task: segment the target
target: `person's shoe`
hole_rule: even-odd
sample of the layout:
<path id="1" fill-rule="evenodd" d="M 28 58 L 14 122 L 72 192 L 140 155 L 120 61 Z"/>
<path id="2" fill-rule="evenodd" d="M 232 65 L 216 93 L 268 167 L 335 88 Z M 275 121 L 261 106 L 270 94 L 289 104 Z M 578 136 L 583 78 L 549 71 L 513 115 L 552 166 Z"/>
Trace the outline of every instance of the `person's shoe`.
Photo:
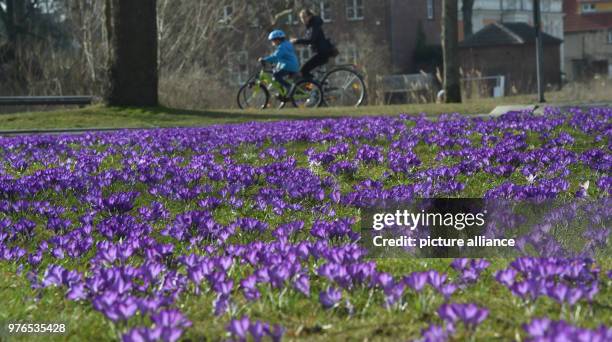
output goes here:
<path id="1" fill-rule="evenodd" d="M 289 102 L 290 100 L 289 98 L 285 96 L 280 94 L 276 94 L 275 97 L 278 101 L 283 102 Z"/>

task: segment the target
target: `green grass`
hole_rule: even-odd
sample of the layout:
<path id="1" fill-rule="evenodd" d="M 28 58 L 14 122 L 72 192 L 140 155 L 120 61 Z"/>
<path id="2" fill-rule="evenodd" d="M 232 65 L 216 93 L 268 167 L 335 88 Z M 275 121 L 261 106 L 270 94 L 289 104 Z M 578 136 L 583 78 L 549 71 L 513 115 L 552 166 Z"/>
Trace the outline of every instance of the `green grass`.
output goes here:
<path id="1" fill-rule="evenodd" d="M 67 128 L 108 128 L 201 126 L 222 123 L 231 123 L 260 120 L 307 119 L 325 117 L 337 117 L 349 115 L 361 116 L 366 115 L 396 115 L 400 113 L 427 113 L 431 115 L 446 113 L 478 114 L 489 113 L 498 105 L 505 104 L 531 103 L 536 99 L 532 96 L 517 96 L 498 99 L 486 99 L 471 101 L 461 104 L 421 104 L 378 106 L 365 106 L 358 108 L 334 108 L 300 109 L 289 108 L 281 110 L 272 109 L 263 111 L 242 111 L 235 109 L 202 110 L 173 109 L 164 107 L 150 108 L 117 108 L 98 105 L 82 108 L 37 112 L 30 112 L 7 114 L 0 114 L 0 130 L 62 129 Z"/>
<path id="2" fill-rule="evenodd" d="M 417 337 L 430 322 L 440 322 L 435 312 L 443 299 L 429 290 L 418 296 L 409 291 L 405 299 L 406 308 L 402 310 L 382 308 L 382 295 L 379 290 L 368 302 L 370 293 L 365 289 L 358 289 L 351 293 L 344 293 L 354 307 L 354 313 L 344 306 L 331 310 L 323 310 L 317 300 L 318 292 L 327 286 L 326 282 L 319 280 L 311 282 L 311 299 L 289 290 L 280 298 L 278 291 L 262 290 L 262 300 L 248 304 L 239 293 L 235 295 L 234 317 L 248 315 L 252 318 L 282 324 L 287 328 L 286 338 L 311 341 L 350 340 L 403 340 Z M 453 295 L 453 302 L 474 302 L 490 309 L 490 315 L 472 336 L 462 328 L 454 340 L 505 341 L 525 337 L 520 325 L 535 317 L 547 316 L 554 319 L 565 319 L 583 327 L 594 328 L 603 323 L 612 323 L 612 281 L 601 282 L 600 291 L 592 305 L 581 305 L 578 317 L 570 318 L 570 312 L 549 298 L 539 298 L 533 307 L 518 300 L 504 287 L 494 280 L 493 273 L 506 266 L 509 260 L 495 259 L 477 283 Z M 17 275 L 17 265 L 0 263 L 0 322 L 67 322 L 68 335 L 39 337 L 23 336 L 13 338 L 19 341 L 111 341 L 126 326 L 112 324 L 88 304 L 64 300 L 65 289 L 50 288 L 42 290 L 32 290 L 23 275 Z M 120 118 L 123 126 L 141 126 L 146 122 L 157 125 L 201 125 L 219 122 L 226 119 L 206 114 L 188 114 L 163 110 L 122 110 L 111 108 L 94 107 L 80 110 L 52 113 L 59 121 L 46 121 L 41 127 L 66 127 L 74 120 L 72 127 L 85 127 L 94 123 L 106 127 Z M 198 297 L 192 294 L 182 296 L 177 307 L 192 320 L 193 325 L 183 337 L 188 340 L 219 340 L 230 318 L 229 313 L 217 318 L 212 313 L 212 296 L 204 294 Z M 458 275 L 449 268 L 449 259 L 386 259 L 377 261 L 379 269 L 398 276 L 432 268 L 447 272 L 455 279 Z M 236 215 L 263 218 L 272 227 L 289 220 L 303 219 L 311 222 L 314 215 L 308 210 L 297 213 L 287 213 L 281 216 L 245 208 L 233 213 L 226 205 L 216 209 L 215 216 L 226 222 Z M 456 196 L 469 197 L 481 197 L 486 190 L 503 182 L 506 178 L 480 173 L 467 180 L 466 189 Z M 381 174 L 380 167 L 362 166 L 354 177 L 340 177 L 343 192 L 365 178 L 378 178 Z M 451 161 L 435 161 L 436 147 L 421 146 L 416 151 L 423 163 L 418 169 L 426 169 L 442 165 Z M 590 179 L 592 185 L 599 176 L 585 166 L 575 169 L 569 178 L 573 192 L 580 183 Z M 259 164 L 264 163 L 253 146 L 243 146 L 235 154 L 239 163 Z M 51 191 L 37 196 L 36 200 L 48 200 L 55 204 L 64 206 L 81 205 L 74 196 L 60 196 Z M 573 148 L 577 151 L 603 144 L 594 142 L 594 138 L 563 127 L 577 139 Z M 309 145 L 297 142 L 285 145 L 289 154 L 297 157 L 299 167 L 309 167 L 303 152 Z M 171 211 L 171 216 L 196 207 L 194 201 L 187 203 L 165 199 L 164 203 Z M 246 242 L 258 239 L 271 239 L 269 235 L 241 234 L 236 242 Z M 62 263 L 68 268 L 77 267 L 82 270 L 87 267 L 87 259 L 76 262 L 65 259 Z M 103 161 L 104 168 L 122 168 L 121 161 L 116 158 Z M 355 209 L 336 206 L 338 215 L 358 215 Z M 127 184 L 116 182 L 107 191 L 122 191 L 130 189 Z M 137 316 L 129 321 L 129 326 L 147 324 L 148 319 Z M 612 269 L 612 259 L 600 259 L 599 266 L 604 270 Z M 30 174 L 41 165 L 30 165 L 28 169 L 17 172 L 16 176 Z M 137 202 L 137 207 L 151 201 L 153 197 L 145 193 Z M 405 183 L 408 179 L 399 178 L 390 180 L 388 185 Z M 589 190 L 591 196 L 599 196 L 598 190 L 593 185 Z M 241 267 L 232 274 L 248 272 L 248 267 Z M 515 173 L 511 178 L 519 182 L 525 178 Z M 302 203 L 307 209 L 317 204 L 313 201 Z M 309 235 L 305 232 L 294 240 L 304 239 Z M 26 241 L 27 246 L 35 246 L 38 241 Z M 43 117 L 46 113 L 34 113 L 26 115 Z M 75 219 L 77 213 L 67 213 L 68 218 Z M 262 114 L 244 114 L 248 119 Z M 263 184 L 257 184 L 249 193 L 256 191 Z M 189 160 L 191 153 L 186 150 L 183 155 Z M 44 231 L 40 218 L 38 232 Z M 166 222 L 154 225 L 157 231 Z M 297 117 L 301 115 L 288 112 L 288 116 Z M 231 117 L 239 121 L 247 118 Z M 0 329 L 0 340 L 4 341 L 2 334 Z"/>

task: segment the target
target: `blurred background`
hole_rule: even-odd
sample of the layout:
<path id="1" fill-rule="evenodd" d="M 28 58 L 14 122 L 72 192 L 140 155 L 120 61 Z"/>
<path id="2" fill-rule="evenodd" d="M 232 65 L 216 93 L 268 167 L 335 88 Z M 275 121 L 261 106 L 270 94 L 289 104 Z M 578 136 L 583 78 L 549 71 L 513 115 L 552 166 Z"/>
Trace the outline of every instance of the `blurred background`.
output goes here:
<path id="1" fill-rule="evenodd" d="M 367 81 L 369 104 L 433 103 L 441 87 L 442 53 L 440 46 L 441 20 L 441 0 L 206 0 L 157 0 L 157 20 L 159 44 L 159 94 L 161 104 L 177 108 L 220 108 L 236 106 L 232 100 L 237 89 L 255 69 L 257 58 L 271 51 L 265 35 L 271 30 L 279 27 L 292 36 L 300 36 L 304 29 L 296 14 L 303 8 L 310 8 L 325 20 L 325 31 L 340 51 L 333 64 L 356 64 Z M 109 43 L 104 0 L 0 0 L 0 96 L 17 95 L 101 95 L 106 87 Z M 459 56 L 463 97 L 468 99 L 498 97 L 535 93 L 536 87 L 532 0 L 459 0 Z M 546 88 L 562 100 L 590 100 L 608 97 L 612 86 L 612 0 L 541 0 Z M 297 51 L 302 62 L 312 54 L 309 48 L 299 47 Z"/>

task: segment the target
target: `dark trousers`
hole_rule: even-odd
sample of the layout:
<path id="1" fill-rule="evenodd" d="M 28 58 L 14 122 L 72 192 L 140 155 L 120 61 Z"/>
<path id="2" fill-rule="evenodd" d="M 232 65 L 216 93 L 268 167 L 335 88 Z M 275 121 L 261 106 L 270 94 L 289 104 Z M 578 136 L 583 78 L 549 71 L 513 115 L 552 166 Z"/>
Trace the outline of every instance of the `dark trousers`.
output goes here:
<path id="1" fill-rule="evenodd" d="M 274 71 L 273 76 L 274 80 L 278 82 L 288 91 L 290 90 L 291 86 L 291 84 L 286 81 L 285 77 L 290 75 L 293 73 L 292 72 L 285 70 L 279 70 L 275 72 Z"/>
<path id="2" fill-rule="evenodd" d="M 318 53 L 313 56 L 302 66 L 301 70 L 302 77 L 307 79 L 312 78 L 311 71 L 316 68 L 325 64 L 329 61 L 330 58 L 329 53 Z"/>

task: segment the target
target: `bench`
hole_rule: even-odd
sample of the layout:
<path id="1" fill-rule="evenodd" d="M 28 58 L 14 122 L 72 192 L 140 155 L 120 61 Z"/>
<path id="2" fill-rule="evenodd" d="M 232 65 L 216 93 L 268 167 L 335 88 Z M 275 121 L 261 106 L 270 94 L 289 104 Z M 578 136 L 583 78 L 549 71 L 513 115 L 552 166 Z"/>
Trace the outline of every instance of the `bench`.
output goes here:
<path id="1" fill-rule="evenodd" d="M 410 96 L 415 97 L 424 96 L 427 98 L 431 97 L 429 93 L 434 92 L 436 88 L 435 80 L 433 74 L 420 73 L 416 74 L 406 74 L 392 75 L 378 76 L 377 79 L 382 88 L 385 104 L 392 104 L 394 95 L 398 94 L 405 98 L 402 102 L 412 102 L 416 100 L 416 98 L 410 99 Z"/>

